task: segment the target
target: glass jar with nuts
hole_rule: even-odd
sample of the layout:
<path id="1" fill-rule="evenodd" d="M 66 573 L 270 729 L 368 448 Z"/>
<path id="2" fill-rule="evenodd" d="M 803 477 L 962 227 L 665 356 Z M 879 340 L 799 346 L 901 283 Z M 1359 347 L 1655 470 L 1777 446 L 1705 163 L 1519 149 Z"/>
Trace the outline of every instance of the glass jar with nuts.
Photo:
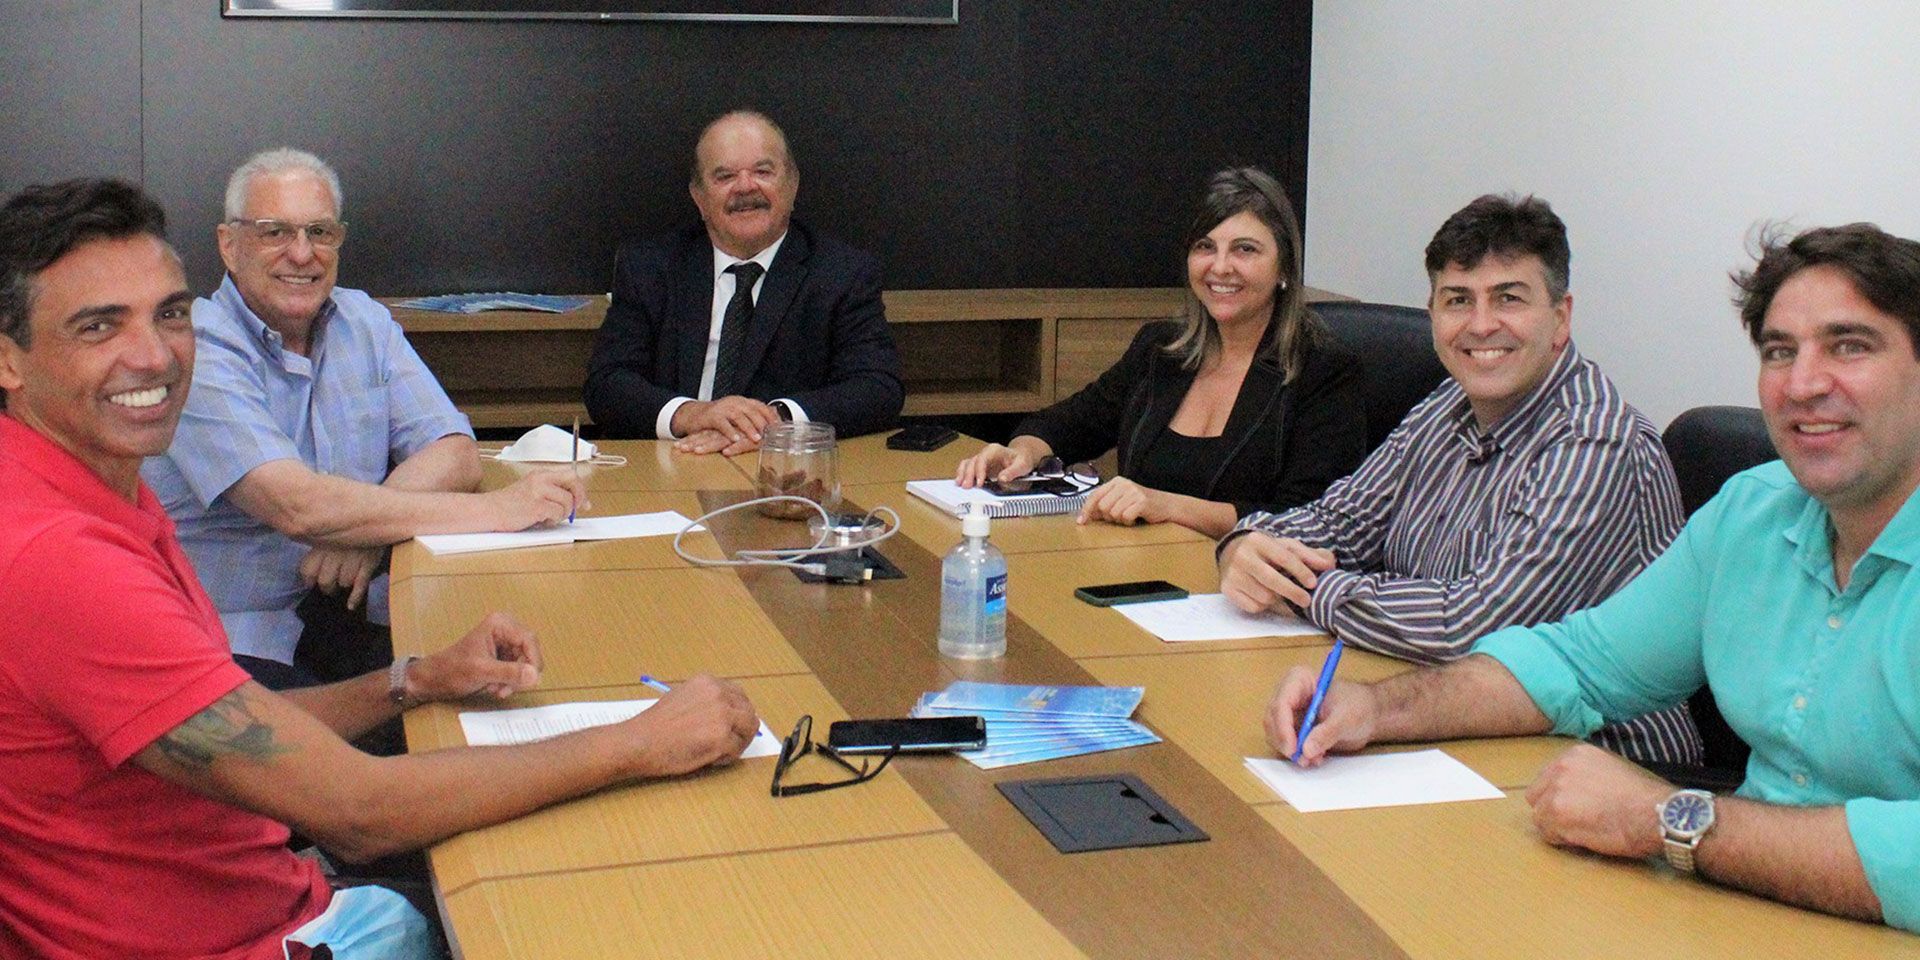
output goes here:
<path id="1" fill-rule="evenodd" d="M 764 429 L 759 449 L 756 492 L 761 497 L 782 495 L 803 497 L 818 504 L 830 513 L 838 509 L 841 497 L 835 430 L 831 424 L 820 422 L 780 422 Z M 783 519 L 805 519 L 819 515 L 803 503 L 780 501 L 759 505 L 761 515 Z"/>

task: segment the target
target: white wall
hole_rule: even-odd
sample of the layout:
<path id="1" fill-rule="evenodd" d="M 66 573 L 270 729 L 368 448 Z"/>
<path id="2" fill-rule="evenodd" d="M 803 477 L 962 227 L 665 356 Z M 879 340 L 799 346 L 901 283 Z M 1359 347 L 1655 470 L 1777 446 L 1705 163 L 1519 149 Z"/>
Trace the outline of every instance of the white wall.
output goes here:
<path id="1" fill-rule="evenodd" d="M 1755 360 L 1729 304 L 1728 270 L 1748 264 L 1745 243 L 1755 222 L 1782 218 L 1804 227 L 1871 219 L 1900 236 L 1920 236 L 1920 3 L 1840 0 L 1602 0 L 1319 0 L 1314 11 L 1306 282 L 1371 300 L 1423 305 L 1427 291 L 1421 259 L 1426 242 L 1449 213 L 1484 192 L 1533 192 L 1551 201 L 1570 229 L 1575 340 L 1660 427 L 1689 407 L 1709 403 L 1753 404 Z"/>

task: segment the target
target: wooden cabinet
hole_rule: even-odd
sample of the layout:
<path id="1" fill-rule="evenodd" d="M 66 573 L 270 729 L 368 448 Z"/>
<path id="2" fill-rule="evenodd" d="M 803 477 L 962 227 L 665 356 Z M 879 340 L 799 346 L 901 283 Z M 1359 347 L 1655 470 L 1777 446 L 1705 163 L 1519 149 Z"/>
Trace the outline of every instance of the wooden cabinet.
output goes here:
<path id="1" fill-rule="evenodd" d="M 1078 389 L 1116 361 L 1139 326 L 1157 317 L 1172 316 L 1180 307 L 1179 289 L 1000 289 L 890 292 L 886 296 L 889 324 L 900 349 L 907 386 L 906 415 L 921 415 L 1030 412 Z"/>
<path id="2" fill-rule="evenodd" d="M 591 345 L 605 315 L 606 298 L 596 297 L 583 307 L 561 315 L 530 311 L 494 311 L 465 315 L 400 308 L 385 300 L 413 346 L 458 407 L 478 428 L 535 426 L 545 423 L 567 425 L 576 414 L 586 420 L 582 392 Z"/>
<path id="3" fill-rule="evenodd" d="M 998 289 L 890 291 L 884 294 L 890 329 L 899 347 L 907 392 L 906 415 L 926 415 L 1031 412 L 1081 388 L 1118 360 L 1141 324 L 1178 313 L 1182 294 L 1178 288 L 1125 289 Z M 392 308 L 412 343 L 455 402 L 480 427 L 528 427 L 544 423 L 564 424 L 585 413 L 581 395 L 588 359 L 608 302 L 597 296 L 581 309 L 559 315 L 525 311 L 493 311 L 471 316 Z M 1330 296 L 1310 290 L 1310 299 Z"/>

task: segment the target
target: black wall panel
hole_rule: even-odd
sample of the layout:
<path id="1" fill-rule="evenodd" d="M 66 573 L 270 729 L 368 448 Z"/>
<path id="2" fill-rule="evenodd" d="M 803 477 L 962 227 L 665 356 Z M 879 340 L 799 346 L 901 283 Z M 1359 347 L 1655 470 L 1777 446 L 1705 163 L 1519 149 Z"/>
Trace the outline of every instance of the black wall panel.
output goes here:
<path id="1" fill-rule="evenodd" d="M 1025 269 L 1021 285 L 1054 286 L 1184 285 L 1184 252 L 1177 248 L 1208 174 L 1227 164 L 1258 164 L 1277 176 L 1304 218 L 1311 4 L 1299 3 L 1221 4 L 1037 0 L 1026 4 L 1022 36 L 1025 79 L 1021 93 L 1020 207 L 1024 229 L 1040 249 L 1065 253 Z"/>
<path id="2" fill-rule="evenodd" d="M 733 105 L 756 104 L 785 124 L 802 170 L 799 215 L 883 257 L 889 287 L 1126 286 L 1180 283 L 1178 237 L 1205 173 L 1227 161 L 1263 163 L 1279 175 L 1297 202 L 1304 200 L 1311 0 L 1274 0 L 1226 7 L 1147 0 L 964 0 L 959 27 L 650 23 L 222 20 L 218 0 L 0 0 L 0 54 L 31 69 L 9 72 L 0 106 L 0 187 L 90 171 L 140 177 L 168 207 L 195 286 L 211 288 L 221 272 L 211 237 L 226 173 L 253 150 L 289 142 L 319 152 L 342 170 L 353 236 L 343 257 L 343 282 L 387 295 L 502 288 L 542 291 L 605 290 L 619 239 L 692 221 L 685 185 L 690 145 L 703 121 Z M 16 136 L 46 133 L 17 150 Z"/>
<path id="3" fill-rule="evenodd" d="M 135 180 L 141 176 L 140 103 L 142 56 L 139 0 L 82 0 L 76 3 L 41 0 L 0 0 L 0 195 L 8 195 L 26 185 L 89 175 L 110 175 Z"/>

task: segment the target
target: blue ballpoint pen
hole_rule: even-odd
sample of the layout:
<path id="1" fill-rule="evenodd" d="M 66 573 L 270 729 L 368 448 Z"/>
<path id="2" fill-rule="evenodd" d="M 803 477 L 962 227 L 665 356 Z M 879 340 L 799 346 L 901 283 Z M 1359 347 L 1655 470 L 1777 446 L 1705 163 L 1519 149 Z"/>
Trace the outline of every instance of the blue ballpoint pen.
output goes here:
<path id="1" fill-rule="evenodd" d="M 579 418 L 576 414 L 573 420 L 572 427 L 572 449 L 570 463 L 571 470 L 577 480 L 579 473 Z M 576 507 L 571 505 L 567 522 L 571 524 L 575 522 Z"/>
<path id="2" fill-rule="evenodd" d="M 1294 751 L 1290 760 L 1297 764 L 1301 758 L 1304 742 L 1310 734 L 1317 717 L 1318 711 L 1327 692 L 1342 654 L 1344 643 L 1337 639 L 1325 660 L 1317 681 L 1314 693 L 1304 715 Z"/>
<path id="3" fill-rule="evenodd" d="M 661 682 L 649 675 L 643 675 L 640 679 L 641 683 L 658 691 L 664 693 L 671 692 L 671 688 L 667 685 Z"/>

